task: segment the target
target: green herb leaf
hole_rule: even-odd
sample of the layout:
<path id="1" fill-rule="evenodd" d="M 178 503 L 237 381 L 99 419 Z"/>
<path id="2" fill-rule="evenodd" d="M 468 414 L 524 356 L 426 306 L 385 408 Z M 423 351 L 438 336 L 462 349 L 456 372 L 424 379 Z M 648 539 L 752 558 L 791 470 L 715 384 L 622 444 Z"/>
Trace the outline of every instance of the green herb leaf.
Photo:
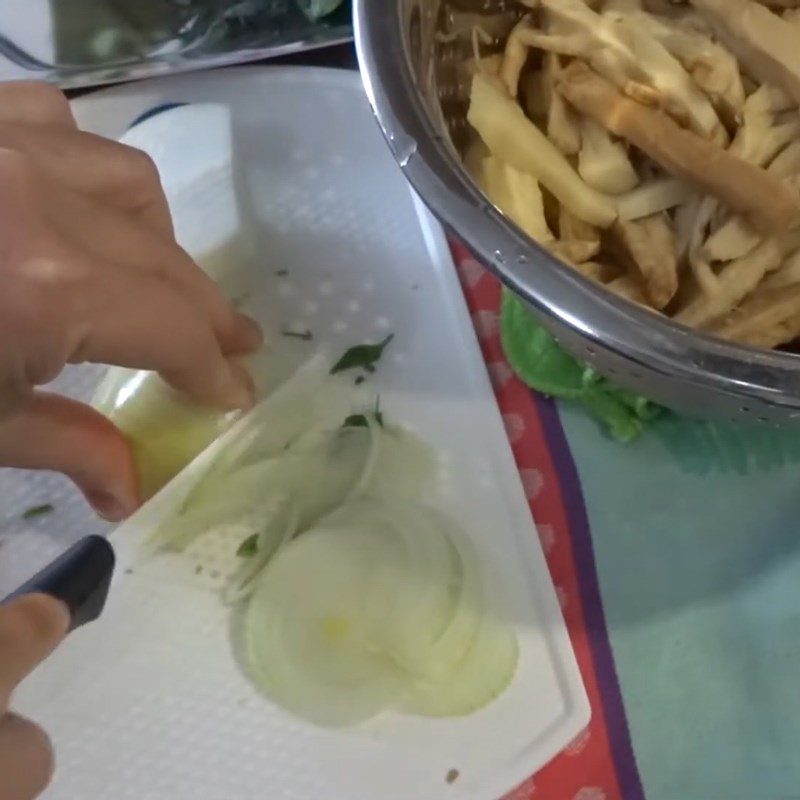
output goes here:
<path id="1" fill-rule="evenodd" d="M 258 534 L 253 534 L 246 538 L 238 547 L 236 555 L 242 558 L 250 558 L 256 554 L 258 545 Z"/>
<path id="2" fill-rule="evenodd" d="M 55 509 L 52 504 L 41 504 L 27 509 L 22 515 L 22 519 L 27 520 L 33 519 L 44 515 L 52 513 Z"/>
<path id="3" fill-rule="evenodd" d="M 390 334 L 381 342 L 377 344 L 364 344 L 355 346 L 347 350 L 331 369 L 331 374 L 336 374 L 340 372 L 355 368 L 361 368 L 370 373 L 375 371 L 375 366 L 387 346 L 394 339 L 394 334 Z"/>
<path id="4" fill-rule="evenodd" d="M 368 422 L 366 414 L 355 414 L 347 417 L 341 427 L 343 428 L 368 427 Z"/>
<path id="5" fill-rule="evenodd" d="M 347 417 L 341 427 L 343 428 L 356 427 L 363 427 L 365 428 L 369 426 L 368 417 L 372 418 L 377 422 L 380 427 L 384 427 L 384 420 L 382 412 L 376 410 L 375 412 L 367 413 L 354 414 Z"/>

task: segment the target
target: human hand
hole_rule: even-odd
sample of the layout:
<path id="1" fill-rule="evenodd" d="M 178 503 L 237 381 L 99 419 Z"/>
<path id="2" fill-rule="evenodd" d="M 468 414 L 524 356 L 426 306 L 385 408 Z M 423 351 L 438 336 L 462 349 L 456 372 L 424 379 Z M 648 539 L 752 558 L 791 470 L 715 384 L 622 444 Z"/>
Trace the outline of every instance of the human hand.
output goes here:
<path id="1" fill-rule="evenodd" d="M 48 735 L 32 722 L 9 711 L 11 695 L 16 687 L 62 640 L 69 626 L 69 613 L 65 604 L 45 595 L 33 593 L 0 605 L 0 799 L 5 800 L 29 800 L 37 796 L 49 782 L 53 768 L 53 754 Z"/>
<path id="2" fill-rule="evenodd" d="M 42 83 L 0 83 L 0 415 L 0 466 L 57 470 L 73 478 L 99 514 L 115 521 L 129 515 L 140 502 L 130 449 L 122 435 L 107 419 L 85 405 L 35 389 L 54 378 L 67 363 L 97 362 L 158 371 L 169 384 L 200 402 L 224 409 L 243 408 L 252 402 L 253 387 L 247 372 L 230 359 L 256 349 L 262 340 L 256 323 L 236 313 L 213 282 L 175 242 L 170 215 L 157 172 L 150 158 L 138 150 L 78 130 L 67 102 L 59 91 Z"/>

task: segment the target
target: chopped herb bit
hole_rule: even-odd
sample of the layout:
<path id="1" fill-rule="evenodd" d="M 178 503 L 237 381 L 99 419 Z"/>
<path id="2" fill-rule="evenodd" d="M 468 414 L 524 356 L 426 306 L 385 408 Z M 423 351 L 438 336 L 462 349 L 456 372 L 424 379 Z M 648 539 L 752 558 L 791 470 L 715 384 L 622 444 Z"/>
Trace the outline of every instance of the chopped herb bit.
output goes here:
<path id="1" fill-rule="evenodd" d="M 351 415 L 346 418 L 341 428 L 356 427 L 368 427 L 368 417 L 372 417 L 377 422 L 379 426 L 384 427 L 384 422 L 382 413 L 378 410 L 373 413 L 363 414 L 365 413 Z"/>
<path id="2" fill-rule="evenodd" d="M 355 414 L 348 416 L 343 423 L 342 428 L 353 427 L 368 427 L 368 418 L 371 417 L 377 422 L 380 427 L 384 427 L 384 418 L 380 408 L 380 394 L 376 397 L 374 410 L 370 412 Z"/>
<path id="3" fill-rule="evenodd" d="M 375 371 L 375 365 L 382 355 L 385 349 L 394 337 L 394 334 L 389 334 L 383 341 L 378 344 L 364 344 L 355 346 L 347 350 L 331 370 L 331 375 L 354 368 L 360 368 L 371 373 Z"/>
<path id="4" fill-rule="evenodd" d="M 280 270 L 276 270 L 274 274 L 279 277 L 284 277 L 288 276 L 289 272 L 287 269 L 278 269 Z"/>
<path id="5" fill-rule="evenodd" d="M 453 784 L 458 778 L 460 774 L 458 769 L 450 769 L 447 773 L 445 779 L 448 784 Z"/>
<path id="6" fill-rule="evenodd" d="M 203 566 L 199 564 L 195 566 L 195 570 L 194 571 L 196 575 L 200 575 L 203 571 Z"/>
<path id="7" fill-rule="evenodd" d="M 133 570 L 129 568 L 128 568 L 124 570 L 124 574 L 128 575 L 132 575 L 133 574 Z"/>
<path id="8" fill-rule="evenodd" d="M 365 375 L 360 375 L 355 378 L 354 384 L 357 386 L 363 384 L 366 379 Z"/>
<path id="9" fill-rule="evenodd" d="M 258 534 L 252 534 L 241 543 L 237 551 L 236 556 L 244 558 L 249 558 L 255 555 L 257 551 L 258 539 Z"/>
<path id="10" fill-rule="evenodd" d="M 282 336 L 290 338 L 295 338 L 300 339 L 306 341 L 311 341 L 313 338 L 313 333 L 308 329 L 301 331 L 294 331 L 286 329 L 281 332 Z"/>
<path id="11" fill-rule="evenodd" d="M 37 505 L 26 510 L 22 515 L 22 519 L 29 520 L 41 516 L 52 513 L 55 509 L 53 505 L 48 503 L 48 504 Z"/>

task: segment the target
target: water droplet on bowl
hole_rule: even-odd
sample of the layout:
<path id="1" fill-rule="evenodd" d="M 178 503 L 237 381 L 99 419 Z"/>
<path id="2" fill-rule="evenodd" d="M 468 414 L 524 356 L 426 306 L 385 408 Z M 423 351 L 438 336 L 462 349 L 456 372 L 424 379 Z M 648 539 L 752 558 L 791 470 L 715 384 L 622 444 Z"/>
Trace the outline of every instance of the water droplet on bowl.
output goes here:
<path id="1" fill-rule="evenodd" d="M 413 157 L 417 152 L 417 144 L 415 140 L 410 140 L 407 146 L 400 150 L 398 150 L 397 157 L 400 167 L 405 168 Z"/>

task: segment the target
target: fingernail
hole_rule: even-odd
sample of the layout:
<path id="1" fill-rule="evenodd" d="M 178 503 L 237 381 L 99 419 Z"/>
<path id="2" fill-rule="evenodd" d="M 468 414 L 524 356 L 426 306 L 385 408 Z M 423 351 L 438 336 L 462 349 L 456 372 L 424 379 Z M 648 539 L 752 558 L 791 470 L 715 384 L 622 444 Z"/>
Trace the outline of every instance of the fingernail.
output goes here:
<path id="1" fill-rule="evenodd" d="M 241 332 L 242 344 L 245 351 L 253 351 L 261 347 L 263 340 L 263 333 L 261 327 L 257 321 L 249 316 L 241 313 L 237 315 Z"/>
<path id="2" fill-rule="evenodd" d="M 98 515 L 111 522 L 118 522 L 128 517 L 135 509 L 110 493 L 102 490 L 90 490 L 85 492 L 85 496 Z"/>
<path id="3" fill-rule="evenodd" d="M 253 379 L 247 369 L 241 365 L 234 362 L 229 362 L 229 367 L 231 375 L 232 383 L 234 387 L 231 393 L 231 400 L 230 407 L 233 409 L 247 410 L 252 407 L 255 401 L 255 385 Z"/>

